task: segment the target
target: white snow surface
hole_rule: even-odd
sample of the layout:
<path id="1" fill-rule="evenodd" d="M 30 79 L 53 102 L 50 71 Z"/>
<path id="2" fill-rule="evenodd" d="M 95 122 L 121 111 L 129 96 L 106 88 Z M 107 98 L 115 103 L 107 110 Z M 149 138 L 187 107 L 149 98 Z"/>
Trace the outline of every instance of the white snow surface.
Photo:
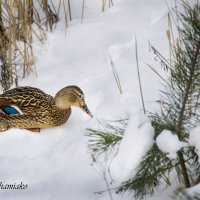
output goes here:
<path id="1" fill-rule="evenodd" d="M 177 135 L 172 133 L 171 131 L 167 130 L 163 130 L 158 136 L 156 139 L 156 143 L 158 147 L 163 153 L 167 153 L 169 158 L 176 158 L 176 152 L 180 150 L 183 146 L 184 148 L 184 143 L 179 140 Z"/>
<path id="2" fill-rule="evenodd" d="M 200 141 L 199 143 L 200 139 L 200 126 L 197 127 L 191 130 L 189 137 L 189 143 L 196 148 L 196 150 L 199 156 L 200 156 Z"/>
<path id="3" fill-rule="evenodd" d="M 137 171 L 132 171 L 137 168 L 142 158 L 150 148 L 152 146 L 153 142 L 154 130 L 149 119 L 143 114 L 139 113 L 133 113 L 129 120 L 124 136 L 121 142 L 119 147 L 119 151 L 110 166 L 112 178 L 121 182 L 126 180 L 131 176 L 129 175 L 134 176 L 135 172 Z"/>
<path id="4" fill-rule="evenodd" d="M 168 43 L 166 37 L 168 8 L 163 0 L 113 0 L 115 5 L 102 14 L 100 0 L 87 0 L 84 22 L 80 25 L 81 0 L 73 0 L 72 5 L 73 20 L 69 25 L 65 36 L 64 24 L 62 19 L 53 33 L 49 33 L 44 45 L 34 44 L 37 74 L 33 73 L 28 77 L 19 82 L 20 86 L 27 86 L 37 87 L 54 96 L 58 90 L 68 85 L 77 85 L 84 91 L 87 104 L 96 118 L 91 119 L 78 108 L 72 108 L 72 114 L 66 124 L 60 127 L 42 130 L 39 134 L 31 133 L 25 130 L 12 129 L 0 135 L 0 180 L 4 183 L 21 183 L 28 184 L 28 190 L 0 190 L 0 199 L 7 200 L 95 200 L 110 200 L 109 193 L 95 194 L 94 192 L 108 189 L 101 175 L 105 169 L 98 167 L 98 173 L 87 151 L 87 139 L 85 135 L 86 128 L 97 128 L 97 119 L 115 120 L 124 116 L 130 116 L 130 120 L 126 130 L 117 155 L 111 164 L 111 173 L 116 182 L 116 186 L 129 175 L 133 175 L 141 159 L 152 145 L 153 139 L 153 129 L 147 117 L 142 114 L 142 106 L 136 66 L 134 37 L 137 36 L 139 64 L 146 109 L 150 111 L 156 109 L 155 100 L 159 98 L 160 78 L 147 67 L 146 63 L 153 65 L 160 74 L 166 76 L 158 62 L 154 60 L 153 52 L 149 52 L 148 41 L 155 45 L 163 55 L 168 55 Z M 123 94 L 119 93 L 113 74 L 106 48 L 109 50 L 117 69 L 121 83 Z M 171 195 L 175 185 L 168 189 L 157 193 L 151 200 L 171 199 Z M 133 199 L 131 195 L 116 195 L 112 190 L 113 200 L 128 200 Z M 191 142 L 199 148 L 199 143 L 193 139 L 198 137 L 196 133 L 191 135 Z M 172 1 L 168 1 L 169 6 L 173 5 Z M 178 140 L 173 146 L 179 146 Z M 168 148 L 166 152 L 172 152 Z M 166 137 L 167 141 L 172 139 Z"/>

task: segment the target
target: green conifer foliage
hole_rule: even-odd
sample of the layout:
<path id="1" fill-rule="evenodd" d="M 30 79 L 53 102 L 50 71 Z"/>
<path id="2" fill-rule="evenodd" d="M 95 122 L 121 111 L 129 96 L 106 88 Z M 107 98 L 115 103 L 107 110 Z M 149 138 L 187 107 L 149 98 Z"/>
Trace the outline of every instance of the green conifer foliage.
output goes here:
<path id="1" fill-rule="evenodd" d="M 92 129 L 87 129 L 86 137 L 87 136 L 89 137 L 88 146 L 89 151 L 94 161 L 99 157 L 102 156 L 105 161 L 110 160 L 111 160 L 111 155 L 115 155 L 117 153 L 118 147 L 122 138 L 123 137 L 125 128 L 127 124 L 127 119 L 121 119 L 123 120 L 119 120 L 111 122 L 99 122 L 100 127 L 98 130 Z"/>
<path id="2" fill-rule="evenodd" d="M 180 36 L 179 41 L 173 49 L 173 61 L 172 66 L 169 67 L 170 75 L 168 82 L 165 86 L 160 100 L 162 112 L 151 115 L 152 124 L 155 129 L 155 138 L 164 130 L 169 130 L 178 136 L 179 140 L 187 143 L 190 130 L 195 127 L 200 120 L 199 109 L 200 111 L 200 104 L 199 100 L 200 94 L 200 80 L 199 82 L 200 74 L 200 6 L 197 0 L 193 6 L 183 0 L 182 3 L 184 10 L 182 13 L 178 13 L 178 17 L 181 23 L 181 27 L 179 27 Z M 175 170 L 181 185 L 183 185 L 187 188 L 191 186 L 195 182 L 199 182 L 200 166 L 199 159 L 194 148 L 188 145 L 177 152 L 177 159 L 171 160 L 163 153 L 159 150 L 156 144 L 153 145 L 140 164 L 136 175 L 123 183 L 117 192 L 124 192 L 126 191 L 133 192 L 135 199 L 140 199 L 152 195 L 159 186 L 163 183 L 170 184 L 170 178 L 171 172 Z"/>
<path id="3" fill-rule="evenodd" d="M 199 158 L 194 147 L 191 146 L 188 142 L 189 134 L 192 128 L 196 127 L 200 120 L 200 2 L 197 0 L 191 5 L 186 1 L 182 0 L 183 12 L 181 13 L 176 13 L 179 21 L 179 28 L 178 26 L 179 37 L 175 45 L 172 50 L 172 60 L 170 64 L 165 62 L 165 60 L 161 60 L 169 70 L 169 79 L 164 83 L 159 102 L 161 109 L 162 110 L 149 116 L 155 131 L 155 140 L 160 133 L 164 130 L 168 130 L 177 135 L 180 141 L 184 142 L 187 144 L 177 152 L 177 157 L 173 159 L 169 158 L 167 154 L 162 152 L 155 143 L 143 158 L 143 159 L 138 167 L 135 176 L 124 182 L 123 182 L 116 192 L 120 193 L 127 192 L 132 193 L 135 199 L 142 199 L 151 196 L 161 185 L 168 186 L 174 179 L 174 174 L 176 174 L 181 186 L 190 187 L 195 184 L 200 182 L 200 167 Z M 120 143 L 120 141 L 123 137 L 125 126 L 117 132 L 118 128 L 113 129 L 111 124 L 107 123 L 106 127 L 110 129 L 98 130 L 98 131 L 90 129 L 88 136 L 93 137 L 89 142 L 89 148 L 93 150 L 93 153 L 97 155 L 102 154 L 110 155 L 110 149 L 114 148 L 115 145 Z M 120 132 L 120 136 L 116 134 Z"/>

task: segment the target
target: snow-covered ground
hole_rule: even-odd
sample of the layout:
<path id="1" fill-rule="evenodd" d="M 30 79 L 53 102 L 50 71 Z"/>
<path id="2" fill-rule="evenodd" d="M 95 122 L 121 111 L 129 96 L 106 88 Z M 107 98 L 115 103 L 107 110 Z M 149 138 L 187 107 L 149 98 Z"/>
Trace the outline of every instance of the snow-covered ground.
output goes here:
<path id="1" fill-rule="evenodd" d="M 166 37 L 168 8 L 163 0 L 113 0 L 115 5 L 102 14 L 100 0 L 87 0 L 86 5 L 84 22 L 80 25 L 80 15 L 81 11 L 80 0 L 74 0 L 72 4 L 73 21 L 69 25 L 65 36 L 64 24 L 60 22 L 54 32 L 48 34 L 46 43 L 42 46 L 35 45 L 37 76 L 33 74 L 20 82 L 20 86 L 28 85 L 39 88 L 52 95 L 62 88 L 68 85 L 77 85 L 85 92 L 87 105 L 95 116 L 92 120 L 77 108 L 73 108 L 71 117 L 67 123 L 61 127 L 43 130 L 38 134 L 31 133 L 25 130 L 14 129 L 0 134 L 0 180 L 4 183 L 24 183 L 29 185 L 27 190 L 0 190 L 0 199 L 9 200 L 20 200 L 24 199 L 43 200 L 110 200 L 109 193 L 95 194 L 95 192 L 108 189 L 103 178 L 104 169 L 102 165 L 94 166 L 86 147 L 87 139 L 85 135 L 86 128 L 93 128 L 97 126 L 97 119 L 114 119 L 128 115 L 131 119 L 126 131 L 124 139 L 121 144 L 121 148 L 118 155 L 111 165 L 111 172 L 116 181 L 115 186 L 125 179 L 138 164 L 142 156 L 152 144 L 153 129 L 147 118 L 142 113 L 142 107 L 136 66 L 135 51 L 135 35 L 137 38 L 139 63 L 146 110 L 153 110 L 157 107 L 155 102 L 158 98 L 161 79 L 147 67 L 146 63 L 157 65 L 156 70 L 165 75 L 154 58 L 153 52 L 149 50 L 149 41 L 164 55 L 168 56 L 168 42 Z M 115 81 L 106 48 L 111 54 L 120 78 L 123 94 L 120 94 Z M 170 199 L 175 185 L 168 189 L 158 192 L 152 200 Z M 200 149 L 200 145 L 197 141 L 198 135 L 195 129 L 190 139 L 192 143 Z M 113 191 L 113 199 L 118 200 L 128 200 L 133 198 L 127 195 L 116 195 Z M 135 140 L 132 144 L 129 139 Z M 168 6 L 174 6 L 172 2 Z M 163 142 L 161 137 L 159 144 Z M 132 129 L 136 131 L 131 134 Z"/>

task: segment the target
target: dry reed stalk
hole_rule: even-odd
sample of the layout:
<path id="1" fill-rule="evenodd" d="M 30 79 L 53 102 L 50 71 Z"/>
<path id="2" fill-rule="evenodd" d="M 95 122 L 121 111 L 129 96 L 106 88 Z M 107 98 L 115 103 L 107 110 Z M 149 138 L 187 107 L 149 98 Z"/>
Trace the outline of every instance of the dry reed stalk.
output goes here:
<path id="1" fill-rule="evenodd" d="M 42 8 L 44 11 L 46 18 L 45 24 L 46 23 L 45 25 L 48 31 L 48 26 L 52 32 L 52 24 L 50 20 L 50 15 L 48 11 L 48 0 L 44 0 L 40 3 L 42 3 Z"/>
<path id="2" fill-rule="evenodd" d="M 173 28 L 172 23 L 171 16 L 169 12 L 168 14 L 168 28 L 170 31 L 172 39 L 172 46 L 176 45 L 175 44 L 175 40 Z"/>
<path id="3" fill-rule="evenodd" d="M 113 2 L 113 0 L 107 0 L 109 1 L 105 0 L 102 0 L 102 12 L 104 12 L 106 8 L 106 3 L 108 8 L 109 8 L 114 5 Z"/>
<path id="4" fill-rule="evenodd" d="M 145 107 L 143 94 L 141 82 L 140 72 L 139 68 L 138 55 L 137 40 L 136 35 L 135 37 L 135 53 L 136 59 L 137 71 L 139 84 L 141 97 L 142 103 L 144 114 L 146 114 L 146 110 Z"/>
<path id="5" fill-rule="evenodd" d="M 164 62 L 167 66 L 168 68 L 172 69 L 171 63 L 157 50 L 154 46 L 150 44 L 150 47 L 153 51 L 155 55 L 159 57 L 160 60 Z"/>
<path id="6" fill-rule="evenodd" d="M 7 35 L 8 39 L 9 37 L 8 50 L 7 54 L 8 64 L 8 69 L 10 76 L 11 82 L 13 81 L 12 70 L 11 66 L 12 60 L 12 39 L 15 39 L 13 38 L 12 37 L 12 29 L 9 29 Z M 11 28 L 12 24 L 11 26 L 12 11 L 11 8 L 13 7 L 10 7 L 9 10 L 8 14 L 9 18 L 9 25 Z"/>
<path id="7" fill-rule="evenodd" d="M 107 181 L 106 171 L 103 171 L 103 178 L 106 185 L 109 196 L 110 200 L 114 200 L 113 196 L 112 195 L 111 188 L 110 188 L 108 180 Z"/>
<path id="8" fill-rule="evenodd" d="M 7 51 L 9 43 L 9 40 L 6 33 L 6 29 L 5 29 L 3 21 L 4 17 L 4 14 L 2 5 L 0 3 L 0 62 L 1 60 L 0 68 L 1 72 L 0 81 L 2 88 L 4 91 L 8 89 L 9 88 L 11 84 L 10 83 L 10 79 L 9 68 L 7 55 Z M 7 22 L 8 24 L 8 19 Z"/>
<path id="9" fill-rule="evenodd" d="M 115 80 L 117 84 L 118 89 L 119 89 L 121 95 L 123 93 L 120 80 L 119 76 L 114 63 L 110 54 L 107 47 L 106 46 L 106 50 L 108 54 L 110 61 L 110 62 L 112 69 Z"/>
<path id="10" fill-rule="evenodd" d="M 64 11 L 65 23 L 65 31 L 67 29 L 68 25 L 68 8 L 67 10 L 68 6 L 67 7 L 66 9 L 65 2 L 64 0 L 63 1 L 63 7 Z M 66 35 L 66 32 L 65 33 Z"/>
<path id="11" fill-rule="evenodd" d="M 52 12 L 57 13 L 56 10 L 56 9 L 52 1 L 53 0 L 50 0 L 51 4 L 52 7 L 54 11 Z"/>
<path id="12" fill-rule="evenodd" d="M 71 9 L 70 0 L 68 0 L 68 6 L 69 14 L 70 22 L 72 20 L 72 16 Z"/>
<path id="13" fill-rule="evenodd" d="M 57 12 L 58 16 L 60 14 L 61 4 L 61 0 L 59 0 L 59 3 Z"/>
<path id="14" fill-rule="evenodd" d="M 178 8 L 177 0 L 175 0 L 175 8 L 171 10 L 171 9 L 166 0 L 164 0 L 165 3 L 169 11 L 170 17 L 171 17 L 173 22 L 177 28 L 176 28 L 178 35 L 178 37 L 176 38 L 180 38 L 180 31 L 179 27 L 180 27 L 179 23 L 179 19 Z M 176 41 L 176 45 L 179 46 L 181 45 L 181 41 L 178 39 Z M 175 18 L 173 14 L 173 13 L 175 13 Z M 175 40 L 174 43 L 175 45 Z"/>
<path id="15" fill-rule="evenodd" d="M 177 28 L 178 34 L 178 38 L 181 38 L 180 33 L 180 28 L 179 30 L 180 25 L 179 23 L 179 19 L 178 15 L 179 17 L 178 12 L 178 7 L 177 0 L 175 0 L 175 9 L 176 23 L 175 24 Z M 177 40 L 177 44 L 178 46 L 182 44 L 178 43 L 181 41 L 179 40 Z M 172 17 L 174 16 L 172 15 L 171 15 Z"/>
<path id="16" fill-rule="evenodd" d="M 85 4 L 85 0 L 83 0 L 82 5 L 81 18 L 81 25 L 83 22 L 84 14 Z"/>
<path id="17" fill-rule="evenodd" d="M 111 0 L 109 0 L 109 9 L 112 5 L 113 7 L 113 1 Z"/>
<path id="18" fill-rule="evenodd" d="M 42 24 L 44 20 L 46 25 L 52 30 L 53 26 L 57 19 L 55 12 L 55 8 L 53 8 L 54 13 L 48 3 L 48 0 L 11 0 L 9 1 L 5 0 L 0 1 L 0 57 L 1 63 L 3 59 L 3 66 L 0 66 L 1 70 L 0 78 L 0 82 L 5 92 L 13 83 L 18 83 L 18 77 L 24 77 L 33 71 L 32 67 L 34 64 L 34 56 L 32 47 L 33 35 L 34 33 L 35 38 L 42 42 L 45 37 L 45 32 L 44 28 Z M 36 4 L 41 7 L 35 7 Z M 33 22 L 35 25 L 33 29 Z"/>
<path id="19" fill-rule="evenodd" d="M 106 11 L 105 10 L 106 2 L 106 0 L 102 0 L 102 12 Z"/>
<path id="20" fill-rule="evenodd" d="M 155 70 L 152 66 L 147 63 L 145 64 L 159 77 L 167 84 L 168 84 L 166 80 Z"/>
<path id="21" fill-rule="evenodd" d="M 169 45 L 169 49 L 170 57 L 169 60 L 171 66 L 172 64 L 173 49 L 174 44 L 175 46 L 175 41 L 174 36 L 172 24 L 170 15 L 168 12 L 168 31 L 167 29 L 166 34 L 168 39 Z"/>
<path id="22" fill-rule="evenodd" d="M 25 10 L 27 18 L 27 22 L 30 24 L 33 24 L 33 0 L 28 0 L 30 1 L 26 1 L 26 12 Z"/>
<path id="23" fill-rule="evenodd" d="M 65 18 L 64 22 L 65 26 L 65 30 L 67 29 L 68 25 L 68 19 L 71 20 L 72 20 L 71 8 L 70 1 L 68 0 L 67 1 L 66 3 L 66 0 L 59 0 L 59 3 L 57 11 L 57 16 L 59 16 L 61 9 L 62 7 L 64 11 L 64 20 Z M 66 30 L 65 33 L 66 35 Z M 67 5 L 65 4 L 67 3 Z"/>

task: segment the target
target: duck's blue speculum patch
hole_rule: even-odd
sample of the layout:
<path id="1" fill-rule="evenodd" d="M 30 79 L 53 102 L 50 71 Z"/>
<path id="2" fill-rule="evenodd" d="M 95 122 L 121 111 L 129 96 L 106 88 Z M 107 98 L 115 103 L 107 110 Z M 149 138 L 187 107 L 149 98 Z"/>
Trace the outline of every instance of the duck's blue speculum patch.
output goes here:
<path id="1" fill-rule="evenodd" d="M 4 113 L 8 115 L 13 114 L 19 114 L 19 112 L 13 107 L 7 107 L 5 108 L 1 108 L 1 109 Z"/>

